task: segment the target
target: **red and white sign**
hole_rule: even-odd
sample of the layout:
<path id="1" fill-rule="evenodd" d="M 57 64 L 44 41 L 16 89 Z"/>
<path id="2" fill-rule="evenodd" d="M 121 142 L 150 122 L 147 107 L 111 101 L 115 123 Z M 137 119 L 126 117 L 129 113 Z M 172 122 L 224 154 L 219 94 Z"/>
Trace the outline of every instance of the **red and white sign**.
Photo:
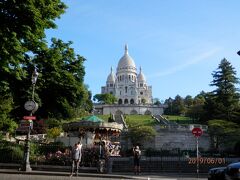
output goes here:
<path id="1" fill-rule="evenodd" d="M 36 116 L 24 116 L 23 119 L 26 120 L 36 120 Z"/>
<path id="2" fill-rule="evenodd" d="M 202 129 L 197 127 L 192 129 L 192 134 L 196 137 L 200 137 L 203 133 Z"/>

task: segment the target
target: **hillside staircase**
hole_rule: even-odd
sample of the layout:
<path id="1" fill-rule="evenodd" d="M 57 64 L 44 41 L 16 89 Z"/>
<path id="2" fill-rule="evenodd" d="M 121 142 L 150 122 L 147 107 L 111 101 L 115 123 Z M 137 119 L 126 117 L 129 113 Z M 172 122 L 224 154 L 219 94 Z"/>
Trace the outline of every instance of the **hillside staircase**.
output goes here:
<path id="1" fill-rule="evenodd" d="M 128 127 L 125 120 L 123 115 L 121 114 L 113 114 L 113 116 L 112 114 L 113 118 L 115 121 L 116 122 L 120 124 L 123 124 L 123 130 L 127 130 L 128 128 Z"/>

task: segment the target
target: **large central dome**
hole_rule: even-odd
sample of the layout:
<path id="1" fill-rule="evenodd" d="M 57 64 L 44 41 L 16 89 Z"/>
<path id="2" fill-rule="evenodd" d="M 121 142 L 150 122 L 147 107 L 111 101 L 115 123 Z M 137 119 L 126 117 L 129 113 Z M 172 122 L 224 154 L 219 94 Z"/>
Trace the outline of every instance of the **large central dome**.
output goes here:
<path id="1" fill-rule="evenodd" d="M 134 61 L 130 56 L 128 53 L 128 48 L 126 44 L 125 47 L 125 51 L 124 55 L 119 61 L 117 69 L 118 71 L 120 70 L 129 69 L 136 70 L 136 66 Z"/>

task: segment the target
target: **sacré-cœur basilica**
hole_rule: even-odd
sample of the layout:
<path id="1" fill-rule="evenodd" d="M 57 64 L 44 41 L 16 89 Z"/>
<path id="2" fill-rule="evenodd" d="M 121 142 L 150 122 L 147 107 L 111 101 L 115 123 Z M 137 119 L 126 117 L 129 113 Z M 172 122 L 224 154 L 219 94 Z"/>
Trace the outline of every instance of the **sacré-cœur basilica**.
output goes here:
<path id="1" fill-rule="evenodd" d="M 107 78 L 106 85 L 101 88 L 101 93 L 104 94 L 109 93 L 114 95 L 117 99 L 117 103 L 112 105 L 106 104 L 94 104 L 94 114 L 134 114 L 157 115 L 161 115 L 163 112 L 163 105 L 153 105 L 152 86 L 148 86 L 145 75 L 143 74 L 141 66 L 138 74 L 135 63 L 133 59 L 129 54 L 127 45 L 125 45 L 125 50 L 124 55 L 120 58 L 115 74 L 112 68 L 110 73 Z"/>

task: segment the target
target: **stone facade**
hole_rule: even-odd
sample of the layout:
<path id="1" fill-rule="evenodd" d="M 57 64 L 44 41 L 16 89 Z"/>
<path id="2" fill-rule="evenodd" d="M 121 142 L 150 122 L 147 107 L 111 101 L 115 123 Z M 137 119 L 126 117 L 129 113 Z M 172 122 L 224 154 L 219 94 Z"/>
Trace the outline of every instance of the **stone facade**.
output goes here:
<path id="1" fill-rule="evenodd" d="M 109 93 L 114 95 L 118 100 L 118 104 L 152 104 L 152 87 L 147 85 L 146 79 L 142 71 L 141 67 L 140 66 L 140 71 L 137 75 L 137 69 L 134 61 L 128 53 L 128 49 L 126 45 L 125 48 L 125 52 L 123 56 L 119 61 L 116 74 L 114 73 L 112 67 L 110 73 L 107 78 L 106 85 L 101 88 L 101 93 L 104 94 Z"/>
<path id="2" fill-rule="evenodd" d="M 114 95 L 117 99 L 117 104 L 112 105 L 98 104 L 94 104 L 94 114 L 140 114 L 144 115 L 145 114 L 158 115 L 163 113 L 164 105 L 153 105 L 152 90 L 152 86 L 148 86 L 145 75 L 143 73 L 141 67 L 139 73 L 137 73 L 137 69 L 134 61 L 131 57 L 128 52 L 128 48 L 129 47 L 125 46 L 125 52 L 122 58 L 119 60 L 116 73 L 114 73 L 112 67 L 110 73 L 107 78 L 106 85 L 101 88 L 101 93 L 104 94 L 108 93 Z"/>
<path id="3" fill-rule="evenodd" d="M 121 105 L 115 104 L 116 105 L 99 104 L 95 104 L 94 107 L 94 113 L 95 115 L 100 114 L 128 114 L 135 115 L 139 114 L 144 115 L 156 115 L 163 114 L 163 110 L 164 106 L 162 105 L 123 105 L 125 104 Z"/>

